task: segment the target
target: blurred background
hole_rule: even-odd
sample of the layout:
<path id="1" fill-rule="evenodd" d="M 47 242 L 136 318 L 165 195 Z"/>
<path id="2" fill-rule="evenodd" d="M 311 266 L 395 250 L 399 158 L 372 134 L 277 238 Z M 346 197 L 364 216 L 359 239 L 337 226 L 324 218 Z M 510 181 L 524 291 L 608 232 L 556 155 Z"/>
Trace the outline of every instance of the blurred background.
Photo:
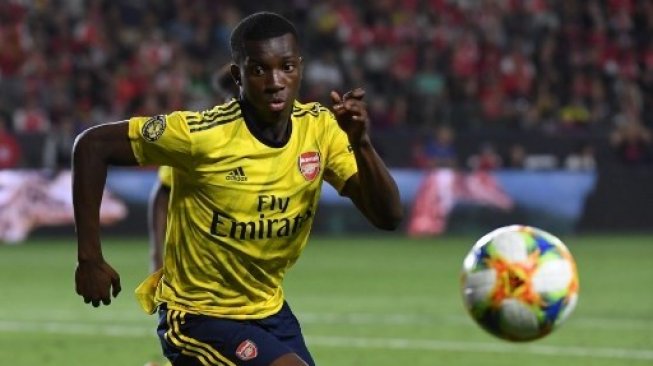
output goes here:
<path id="1" fill-rule="evenodd" d="M 181 109 L 200 110 L 212 107 L 225 96 L 225 86 L 220 83 L 220 68 L 230 62 L 229 33 L 241 17 L 259 9 L 281 12 L 295 23 L 301 35 L 305 65 L 301 100 L 329 103 L 329 90 L 343 91 L 360 86 L 366 88 L 374 143 L 397 178 L 410 217 L 404 229 L 415 235 L 449 232 L 481 232 L 505 223 L 524 222 L 561 232 L 596 231 L 648 231 L 652 230 L 653 188 L 653 2 L 630 0 L 557 1 L 553 0 L 504 0 L 482 1 L 447 0 L 313 1 L 188 1 L 14 0 L 0 2 L 0 170 L 39 170 L 47 183 L 69 168 L 71 146 L 77 133 L 95 124 L 140 115 L 153 115 Z M 108 187 L 126 207 L 115 218 L 115 233 L 143 233 L 144 206 L 155 175 L 153 169 L 113 170 Z M 317 232 L 367 231 L 370 227 L 326 186 L 321 220 L 316 221 Z M 5 174 L 0 181 L 4 196 L 19 195 L 8 187 L 25 188 L 25 177 Z M 432 213 L 413 206 L 415 197 L 434 190 L 429 200 Z M 6 241 L 21 241 L 21 234 L 5 234 Z M 36 229 L 66 220 L 34 223 Z M 5 215 L 4 221 L 12 221 L 15 215 Z"/>
<path id="2" fill-rule="evenodd" d="M 121 272 L 124 292 L 108 307 L 94 309 L 83 304 L 72 288 L 76 260 L 70 188 L 70 153 L 76 135 L 95 124 L 186 109 L 202 111 L 222 101 L 229 90 L 220 80 L 222 67 L 230 62 L 229 35 L 239 19 L 257 10 L 272 10 L 287 16 L 299 29 L 305 65 L 301 100 L 328 102 L 329 91 L 365 87 L 373 141 L 398 183 L 407 217 L 398 233 L 388 235 L 375 230 L 329 186 L 325 184 L 311 244 L 286 280 L 286 293 L 302 323 L 314 356 L 322 365 L 546 365 L 650 365 L 653 360 L 653 220 L 653 0 L 279 0 L 273 1 L 141 0 L 0 0 L 0 245 L 0 276 L 0 358 L 16 366 L 131 365 L 163 361 L 154 332 L 156 320 L 141 312 L 130 292 L 149 273 L 145 207 L 156 176 L 156 167 L 114 168 L 110 170 L 101 213 L 106 258 Z M 577 258 L 581 281 L 580 304 L 564 328 L 536 344 L 513 345 L 491 338 L 472 323 L 459 300 L 459 273 L 464 255 L 482 233 L 507 224 L 532 224 L 562 237 Z"/>

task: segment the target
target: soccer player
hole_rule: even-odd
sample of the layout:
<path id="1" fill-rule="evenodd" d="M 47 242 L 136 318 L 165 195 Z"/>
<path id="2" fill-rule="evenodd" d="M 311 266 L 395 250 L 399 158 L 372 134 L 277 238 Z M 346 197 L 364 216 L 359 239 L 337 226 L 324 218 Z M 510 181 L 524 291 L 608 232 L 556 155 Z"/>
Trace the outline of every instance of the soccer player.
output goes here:
<path id="1" fill-rule="evenodd" d="M 88 129 L 77 138 L 73 153 L 73 192 L 78 241 L 78 263 L 75 275 L 77 293 L 94 306 L 108 305 L 121 289 L 119 275 L 102 256 L 97 216 L 108 165 L 160 164 L 173 167 L 163 268 L 149 277 L 137 288 L 137 295 L 146 311 L 159 313 L 158 331 L 165 356 L 175 365 L 220 365 L 303 366 L 315 364 L 305 344 L 299 324 L 285 300 L 281 284 L 285 273 L 295 262 L 306 244 L 324 180 L 350 199 L 374 226 L 387 230 L 397 229 L 403 215 L 397 186 L 373 147 L 368 134 L 369 122 L 362 88 L 341 95 L 331 91 L 332 111 L 317 103 L 300 103 L 297 99 L 303 66 L 297 32 L 291 23 L 277 14 L 264 12 L 244 17 L 231 34 L 232 59 L 231 74 L 241 90 L 239 98 L 203 112 L 180 111 L 165 115 L 132 118 L 127 121 L 104 124 Z"/>

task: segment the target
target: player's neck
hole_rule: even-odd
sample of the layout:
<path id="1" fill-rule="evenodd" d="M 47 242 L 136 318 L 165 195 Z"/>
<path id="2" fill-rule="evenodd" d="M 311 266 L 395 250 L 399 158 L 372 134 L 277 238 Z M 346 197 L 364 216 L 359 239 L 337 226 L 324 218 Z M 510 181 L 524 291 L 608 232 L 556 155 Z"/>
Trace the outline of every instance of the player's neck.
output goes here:
<path id="1" fill-rule="evenodd" d="M 251 133 L 260 141 L 267 145 L 274 147 L 281 147 L 285 145 L 289 139 L 292 129 L 289 116 L 283 118 L 278 121 L 272 123 L 268 122 L 263 122 L 263 119 L 259 117 L 254 108 L 244 97 L 239 100 L 246 124 Z"/>

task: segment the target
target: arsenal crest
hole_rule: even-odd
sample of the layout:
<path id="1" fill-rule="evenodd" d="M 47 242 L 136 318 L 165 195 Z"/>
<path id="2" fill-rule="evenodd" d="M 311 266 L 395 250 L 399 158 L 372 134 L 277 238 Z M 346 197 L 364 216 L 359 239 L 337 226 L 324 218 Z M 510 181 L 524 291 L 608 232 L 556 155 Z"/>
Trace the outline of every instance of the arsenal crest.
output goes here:
<path id="1" fill-rule="evenodd" d="M 250 360 L 254 358 L 258 355 L 258 350 L 256 344 L 252 341 L 248 339 L 240 343 L 237 348 L 235 353 L 238 358 L 244 361 Z"/>
<path id="2" fill-rule="evenodd" d="M 307 181 L 313 181 L 318 175 L 320 171 L 321 167 L 321 163 L 320 154 L 317 152 L 311 151 L 313 152 L 305 152 L 301 154 L 298 159 L 298 167 L 300 172 Z"/>

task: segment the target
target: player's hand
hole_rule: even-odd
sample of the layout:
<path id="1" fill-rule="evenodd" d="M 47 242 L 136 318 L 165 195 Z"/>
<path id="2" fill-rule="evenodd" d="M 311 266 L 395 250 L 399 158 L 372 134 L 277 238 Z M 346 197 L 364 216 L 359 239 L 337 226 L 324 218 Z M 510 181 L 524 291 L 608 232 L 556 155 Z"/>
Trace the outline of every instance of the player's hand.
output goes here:
<path id="1" fill-rule="evenodd" d="M 351 143 L 354 144 L 367 137 L 367 133 L 369 126 L 369 118 L 366 104 L 363 100 L 366 92 L 361 88 L 357 88 L 347 92 L 341 96 L 336 91 L 332 91 L 330 95 L 333 102 L 333 111 L 340 127 L 348 136 Z"/>
<path id="2" fill-rule="evenodd" d="M 94 307 L 98 307 L 101 301 L 105 305 L 111 304 L 111 296 L 116 297 L 121 290 L 120 279 L 118 273 L 107 263 L 103 260 L 95 262 L 79 262 L 75 272 L 76 292 L 83 297 L 85 303 L 91 303 Z"/>

